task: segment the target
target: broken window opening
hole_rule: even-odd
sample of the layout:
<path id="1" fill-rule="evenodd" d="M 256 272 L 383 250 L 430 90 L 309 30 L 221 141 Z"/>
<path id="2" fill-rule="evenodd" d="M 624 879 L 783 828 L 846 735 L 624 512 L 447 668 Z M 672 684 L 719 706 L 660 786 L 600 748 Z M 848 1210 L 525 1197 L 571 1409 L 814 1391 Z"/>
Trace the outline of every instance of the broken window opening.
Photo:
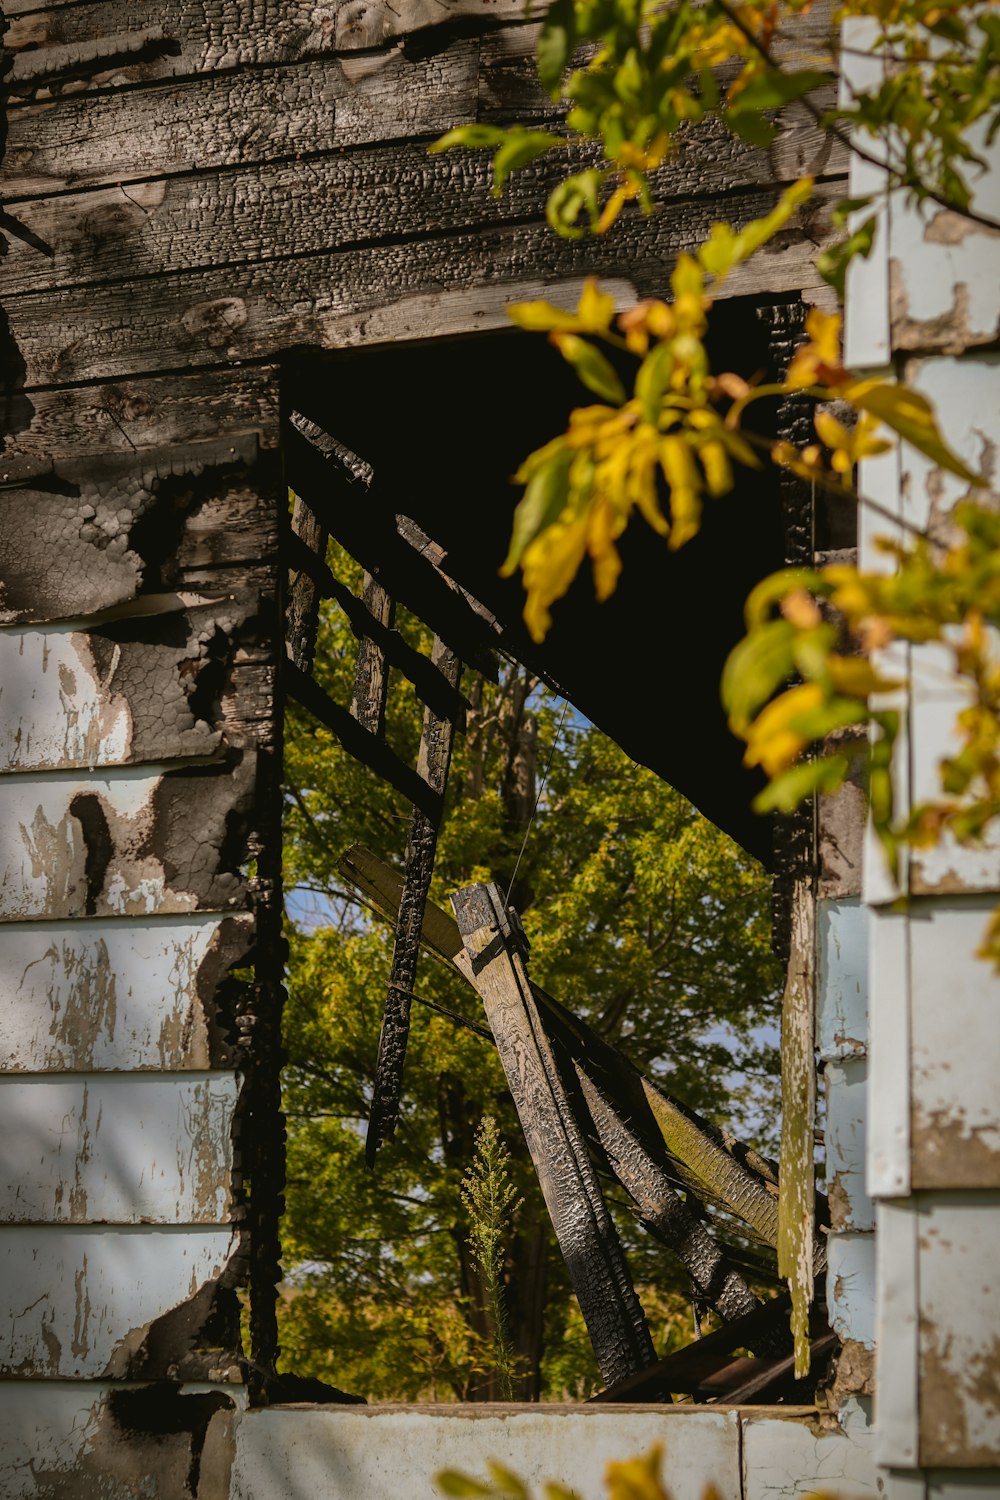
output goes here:
<path id="1" fill-rule="evenodd" d="M 513 909 L 526 908 L 544 966 L 561 892 L 534 889 L 539 870 L 515 862 L 538 800 L 540 717 L 554 740 L 553 684 L 569 676 L 575 703 L 567 737 L 582 740 L 595 706 L 631 754 L 633 783 L 676 760 L 679 781 L 760 853 L 768 841 L 745 815 L 747 777 L 706 708 L 745 592 L 785 543 L 776 497 L 753 489 L 711 519 L 692 574 L 657 578 L 646 537 L 625 538 L 638 574 L 631 619 L 626 590 L 598 611 L 579 586 L 565 603 L 570 621 L 540 664 L 495 576 L 515 496 L 506 479 L 536 435 L 503 429 L 502 385 L 524 366 L 520 335 L 495 335 L 335 357 L 342 373 L 328 402 L 314 363 L 288 378 L 287 464 L 295 505 L 290 551 L 288 691 L 318 745 L 342 745 L 355 770 L 327 793 L 328 808 L 346 799 L 372 833 L 347 851 L 334 838 L 345 820 L 323 811 L 314 786 L 295 783 L 302 756 L 290 750 L 289 823 L 315 856 L 312 885 L 326 904 L 323 942 L 293 932 L 293 981 L 315 991 L 309 1016 L 290 1011 L 290 1243 L 302 1259 L 282 1287 L 282 1361 L 350 1387 L 350 1340 L 371 1360 L 388 1339 L 394 1258 L 370 1229 L 376 1207 L 410 1246 L 398 1344 L 409 1348 L 415 1372 L 408 1386 L 386 1369 L 389 1394 L 436 1399 L 489 1399 L 498 1393 L 490 1364 L 491 1324 L 465 1241 L 459 1189 L 484 1112 L 498 1116 L 509 1149 L 536 1115 L 536 1084 L 552 1107 L 530 1157 L 518 1150 L 516 1191 L 534 1202 L 513 1229 L 508 1292 L 515 1305 L 522 1400 L 560 1392 L 544 1374 L 543 1346 L 563 1360 L 562 1393 L 632 1400 L 800 1398 L 780 1329 L 781 1300 L 757 1306 L 775 1288 L 776 1192 L 774 1166 L 644 1082 L 622 1055 L 642 1048 L 625 983 L 599 1007 L 592 994 L 604 952 L 586 923 L 563 991 L 551 999 L 528 975 Z M 404 1100 L 392 1150 L 422 1150 L 435 1185 L 385 1185 L 374 1146 L 392 1138 L 401 1048 L 383 1045 L 382 1093 L 366 1171 L 361 1153 L 371 1094 L 362 1089 L 388 988 L 390 1042 L 415 1018 L 406 1078 L 432 1062 L 437 1141 L 428 1149 Z M 450 734 L 456 724 L 469 742 L 503 750 L 504 764 L 485 793 L 489 756 L 463 765 L 449 795 L 476 810 L 445 835 L 448 865 L 467 883 L 455 920 L 439 907 L 442 870 L 433 868 Z M 685 1295 L 693 1293 L 695 1335 L 710 1304 L 729 1324 L 664 1362 L 661 1356 L 683 1338 L 675 1304 L 657 1298 L 657 1275 L 628 1273 L 620 1241 L 647 1268 L 650 1244 L 679 1251 Z M 593 1220 L 576 1248 L 594 1264 L 582 1274 L 563 1235 L 583 1311 L 592 1280 L 590 1330 L 602 1370 L 570 1355 L 583 1341 L 563 1262 L 552 1252 L 550 1218 L 571 1224 L 584 1201 Z M 317 1120 L 344 1177 L 339 1194 L 308 1225 L 293 1203 L 323 1154 L 300 1122 Z M 748 304 L 727 306 L 729 340 L 743 336 L 749 375 L 768 361 L 775 321 Z M 511 1029 L 491 1016 L 470 951 L 489 928 L 486 951 L 520 1020 Z M 339 1247 L 339 1349 L 318 1356 L 331 1337 L 319 1304 L 323 1238 Z M 427 1311 L 435 1244 L 445 1244 L 459 1262 L 458 1296 Z M 351 1008 L 341 1064 L 332 1072 L 316 1060 L 324 1007 L 343 1024 L 345 997 Z M 558 1137 L 574 1180 L 545 1205 L 533 1185 Z M 366 906 L 393 919 L 413 907 L 386 984 L 385 929 L 352 920 Z M 528 1035 L 535 1050 L 523 1098 L 512 1102 L 495 1054 L 514 1051 L 518 1076 Z M 389 390 L 414 409 L 389 447 L 373 395 Z M 474 982 L 441 1000 L 424 981 L 445 959 Z M 545 370 L 531 418 L 550 433 L 562 416 Z M 295 854 L 289 872 L 292 917 L 303 923 L 307 860 Z M 579 769 L 566 754 L 546 811 L 558 813 Z M 810 1330 L 817 1359 L 832 1346 L 819 1314 Z M 719 980 L 740 994 L 740 962 L 732 955 Z M 545 1316 L 557 1303 L 565 1309 L 559 1350 Z M 661 1040 L 659 1059 L 683 1079 L 683 1065 Z M 443 1057 L 456 1033 L 478 1052 Z M 667 706 L 689 732 L 662 735 Z M 359 791 L 367 776 L 382 786 L 381 803 Z M 418 938 L 440 962 L 415 964 Z M 605 913 L 610 948 L 627 946 Z M 370 843 L 398 850 L 395 862 L 371 852 Z M 626 799 L 619 823 L 641 822 Z M 587 858 L 610 858 L 600 838 Z M 692 942 L 687 960 L 706 958 Z"/>

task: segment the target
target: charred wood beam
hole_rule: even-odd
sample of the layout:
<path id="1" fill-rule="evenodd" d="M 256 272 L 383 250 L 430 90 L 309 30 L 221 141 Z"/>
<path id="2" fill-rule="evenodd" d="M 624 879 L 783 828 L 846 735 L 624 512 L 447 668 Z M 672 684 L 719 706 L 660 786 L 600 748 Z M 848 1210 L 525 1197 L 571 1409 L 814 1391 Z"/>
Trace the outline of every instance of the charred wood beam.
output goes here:
<path id="1" fill-rule="evenodd" d="M 344 612 L 351 630 L 357 639 L 370 638 L 382 651 L 389 666 L 397 668 L 415 688 L 422 701 L 443 717 L 450 717 L 461 728 L 468 705 L 464 696 L 450 685 L 428 658 L 408 644 L 398 631 L 379 622 L 362 599 L 358 598 L 316 554 L 312 552 L 293 534 L 289 540 L 288 560 L 291 570 L 307 574 L 318 587 L 320 595 L 332 598 Z"/>
<path id="2" fill-rule="evenodd" d="M 369 465 L 297 410 L 291 413 L 286 430 L 287 464 L 293 488 L 302 495 L 332 535 L 373 577 L 377 578 L 396 601 L 411 609 L 467 662 L 495 682 L 498 669 L 492 647 L 495 639 L 488 623 L 471 608 L 462 595 L 430 567 L 414 568 L 414 552 L 397 533 L 394 514 L 372 491 L 374 475 Z"/>
<path id="3" fill-rule="evenodd" d="M 616 1177 L 636 1203 L 640 1220 L 680 1259 L 690 1274 L 695 1289 L 728 1323 L 750 1312 L 760 1304 L 741 1275 L 701 1221 L 690 1210 L 660 1165 L 648 1152 L 612 1099 L 606 1098 L 579 1062 L 575 1069 L 600 1144 Z"/>
<path id="4" fill-rule="evenodd" d="M 388 676 L 386 657 L 383 647 L 371 634 L 365 633 L 360 637 L 352 697 L 349 712 L 370 733 L 380 739 L 384 737 Z M 362 589 L 362 605 L 381 635 L 388 634 L 394 619 L 394 602 L 385 589 L 369 572 L 364 573 Z"/>
<path id="5" fill-rule="evenodd" d="M 291 530 L 286 539 L 289 555 L 289 583 L 286 613 L 286 638 L 291 659 L 297 668 L 307 673 L 311 671 L 314 657 L 322 587 L 322 575 L 326 568 L 324 560 L 329 535 L 309 506 L 296 494 L 293 504 Z"/>
<path id="6" fill-rule="evenodd" d="M 426 816 L 432 820 L 440 817 L 441 795 L 414 770 L 403 762 L 385 743 L 364 729 L 348 711 L 335 702 L 315 680 L 290 661 L 285 668 L 286 687 L 289 694 L 336 736 L 346 750 L 391 785 Z"/>
<path id="7" fill-rule="evenodd" d="M 455 728 L 450 718 L 441 718 L 427 706 L 424 715 L 417 770 L 419 778 L 434 791 L 438 801 L 433 815 L 415 805 L 412 815 L 407 846 L 405 875 L 399 901 L 391 972 L 380 1037 L 366 1145 L 366 1161 L 371 1168 L 380 1145 L 392 1136 L 397 1122 L 409 1028 L 411 1002 L 425 909 L 433 871 L 440 817 L 446 787 Z M 457 690 L 463 664 L 438 637 L 434 639 L 431 662 L 451 688 Z"/>
<path id="8" fill-rule="evenodd" d="M 539 987 L 532 984 L 532 994 L 545 1016 L 546 1026 L 556 1045 L 615 1101 L 616 1111 L 652 1161 L 657 1161 L 667 1181 L 710 1199 L 747 1223 L 764 1243 L 774 1248 L 777 1236 L 776 1166 L 651 1083 L 626 1056 Z M 338 868 L 390 920 L 394 921 L 401 890 L 400 876 L 364 846 L 356 845 L 340 860 Z M 457 924 L 441 909 L 428 902 L 421 941 L 459 971 L 471 983 L 475 983 Z"/>
<path id="9" fill-rule="evenodd" d="M 515 931 L 496 885 L 475 885 L 458 892 L 451 898 L 464 947 L 494 1035 L 540 1185 L 604 1379 L 611 1385 L 655 1363 L 655 1350 L 611 1219 L 602 1197 L 585 1139 L 525 969 L 523 935 Z"/>

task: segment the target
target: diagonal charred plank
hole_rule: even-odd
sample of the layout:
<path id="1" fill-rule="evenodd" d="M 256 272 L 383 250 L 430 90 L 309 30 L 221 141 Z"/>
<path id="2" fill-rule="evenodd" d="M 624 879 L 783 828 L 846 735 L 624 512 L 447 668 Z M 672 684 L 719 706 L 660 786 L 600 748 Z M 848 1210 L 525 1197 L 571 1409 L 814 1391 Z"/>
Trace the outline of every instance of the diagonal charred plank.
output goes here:
<path id="1" fill-rule="evenodd" d="M 669 1179 L 661 1164 L 646 1150 L 640 1138 L 630 1129 L 630 1122 L 578 1063 L 575 1069 L 601 1145 L 616 1176 L 635 1201 L 641 1221 L 678 1256 L 691 1275 L 693 1285 L 726 1322 L 751 1312 L 759 1303 L 740 1274 L 700 1220 L 695 1217 Z"/>
<path id="2" fill-rule="evenodd" d="M 366 1159 L 370 1167 L 381 1144 L 393 1135 L 397 1121 L 409 1027 L 411 1000 L 424 917 L 436 850 L 439 816 L 429 817 L 416 806 L 412 816 L 407 847 L 405 876 L 399 900 L 393 958 L 379 1044 L 371 1111 L 366 1141 Z M 445 794 L 455 727 L 450 719 L 438 717 L 429 707 L 425 709 L 418 762 L 418 775 L 438 794 L 440 808 Z M 448 683 L 457 690 L 463 664 L 437 636 L 432 647 L 432 663 Z"/>
<path id="3" fill-rule="evenodd" d="M 370 733 L 379 738 L 384 737 L 388 675 L 385 651 L 380 641 L 370 634 L 364 633 L 360 636 L 350 713 Z M 385 634 L 391 629 L 394 618 L 394 603 L 387 591 L 369 572 L 364 573 L 362 589 L 362 603 L 374 626 L 380 627 L 380 633 Z"/>
<path id="4" fill-rule="evenodd" d="M 494 1036 L 552 1222 L 605 1380 L 611 1385 L 655 1362 L 652 1340 L 614 1228 L 601 1194 L 564 1074 L 560 1069 L 527 974 L 523 954 L 523 936 L 515 934 L 497 886 L 476 885 L 458 892 L 451 898 L 462 939 Z"/>
<path id="5" fill-rule="evenodd" d="M 336 736 L 345 749 L 390 784 L 430 818 L 439 817 L 440 797 L 413 769 L 400 760 L 386 744 L 369 733 L 317 683 L 290 660 L 285 669 L 285 676 L 288 692 Z"/>
<path id="6" fill-rule="evenodd" d="M 461 642 L 463 659 L 492 680 L 496 680 L 497 664 L 490 648 L 493 637 L 489 627 L 433 569 L 414 567 L 414 552 L 397 534 L 393 512 L 374 492 L 372 470 L 364 460 L 346 450 L 306 416 L 297 411 L 292 414 L 286 430 L 287 461 L 293 488 L 301 491 L 331 533 L 364 568 L 380 581 L 395 600 L 414 611 L 435 633 L 453 646 Z M 360 486 L 367 496 L 363 508 L 348 493 L 351 486 Z"/>

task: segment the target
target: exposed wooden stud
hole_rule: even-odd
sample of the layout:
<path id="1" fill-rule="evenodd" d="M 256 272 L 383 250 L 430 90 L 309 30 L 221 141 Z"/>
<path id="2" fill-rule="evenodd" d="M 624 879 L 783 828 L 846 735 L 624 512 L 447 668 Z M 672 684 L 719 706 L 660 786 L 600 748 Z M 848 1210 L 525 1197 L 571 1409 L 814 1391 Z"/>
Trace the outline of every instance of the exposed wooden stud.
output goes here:
<path id="1" fill-rule="evenodd" d="M 321 591 L 309 563 L 310 558 L 322 563 L 325 558 L 328 533 L 313 511 L 300 496 L 295 494 L 291 521 L 292 539 L 299 544 L 294 553 L 302 566 L 290 568 L 286 618 L 286 638 L 291 659 L 297 668 L 307 673 L 311 672 L 315 648 Z"/>
<path id="2" fill-rule="evenodd" d="M 810 880 L 800 879 L 793 890 L 789 967 L 783 1002 L 781 1044 L 782 1092 L 781 1185 L 778 1212 L 778 1273 L 788 1279 L 792 1300 L 792 1330 L 795 1342 L 795 1375 L 798 1379 L 809 1373 L 809 1310 L 813 1299 L 815 1198 L 814 1144 L 816 1069 L 814 1050 L 815 904 Z"/>
<path id="3" fill-rule="evenodd" d="M 655 1350 L 611 1218 L 603 1201 L 582 1130 L 527 975 L 524 934 L 515 930 L 497 886 L 475 885 L 453 895 L 452 903 L 467 955 L 494 1035 L 540 1185 L 605 1381 L 610 1385 L 655 1363 Z"/>
<path id="4" fill-rule="evenodd" d="M 385 650 L 378 640 L 364 633 L 359 640 L 354 686 L 349 711 L 367 731 L 379 738 L 384 736 L 386 702 L 388 689 L 388 674 Z M 391 629 L 394 618 L 394 602 L 384 587 L 370 573 L 364 572 L 362 589 L 362 603 L 373 621 L 385 631 Z"/>
<path id="5" fill-rule="evenodd" d="M 437 796 L 437 811 L 430 815 L 415 805 L 408 835 L 405 876 L 399 901 L 393 957 L 381 1031 L 366 1144 L 366 1158 L 370 1167 L 381 1144 L 393 1135 L 397 1120 L 408 1036 L 411 1001 L 424 914 L 433 871 L 440 819 L 450 763 L 455 725 L 448 718 L 440 718 L 429 707 L 425 707 L 417 773 Z M 432 663 L 451 686 L 457 689 L 463 664 L 437 636 L 432 648 Z"/>
<path id="6" fill-rule="evenodd" d="M 439 796 L 418 773 L 401 761 L 385 742 L 368 733 L 347 710 L 337 703 L 310 677 L 289 661 L 285 667 L 287 691 L 337 737 L 346 750 L 385 780 L 429 817 L 437 817 L 440 801 Z"/>

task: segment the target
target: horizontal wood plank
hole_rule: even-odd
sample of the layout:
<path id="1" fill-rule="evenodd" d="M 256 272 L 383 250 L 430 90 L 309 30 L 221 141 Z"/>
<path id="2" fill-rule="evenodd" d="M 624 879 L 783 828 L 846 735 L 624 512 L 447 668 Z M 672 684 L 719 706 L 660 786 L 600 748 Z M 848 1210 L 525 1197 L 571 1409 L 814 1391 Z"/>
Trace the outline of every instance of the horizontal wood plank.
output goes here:
<path id="1" fill-rule="evenodd" d="M 499 200 L 492 195 L 491 153 L 456 151 L 430 156 L 425 145 L 409 142 L 297 160 L 232 168 L 206 175 L 182 175 L 26 201 L 18 205 L 17 218 L 35 240 L 48 245 L 53 253 L 45 257 L 29 242 L 11 237 L 4 269 L 5 295 L 224 264 L 252 263 L 405 237 L 499 225 L 506 220 L 541 218 L 549 192 L 569 173 L 600 162 L 595 146 L 554 151 L 513 176 Z M 831 170 L 844 154 L 825 150 L 815 127 L 787 113 L 784 136 L 767 152 L 738 141 L 713 120 L 682 136 L 676 154 L 652 178 L 656 201 L 721 194 L 795 178 L 807 171 Z"/>
<path id="2" fill-rule="evenodd" d="M 193 913 L 170 919 L 133 917 L 126 923 L 104 917 L 54 925 L 36 922 L 4 925 L 0 953 L 0 1070 L 7 1073 L 199 1070 L 233 1065 L 232 1026 L 218 988 L 230 968 L 245 958 L 253 938 L 253 919 L 248 913 L 226 917 Z"/>
<path id="3" fill-rule="evenodd" d="M 101 1223 L 221 1224 L 232 1219 L 233 1123 L 239 1086 L 233 1073 L 155 1077 L 120 1075 L 0 1079 L 0 1222 L 44 1225 Z"/>
<path id="4" fill-rule="evenodd" d="M 678 203 L 648 219 L 632 214 L 612 235 L 597 241 L 555 241 L 547 225 L 540 223 L 253 265 L 234 272 L 227 268 L 10 300 L 8 307 L 10 330 L 26 368 L 26 388 L 127 377 L 220 362 L 269 359 L 294 346 L 334 347 L 503 325 L 505 305 L 558 283 L 594 273 L 615 280 L 624 297 L 662 294 L 676 256 L 704 239 L 716 215 L 711 202 Z M 815 255 L 828 235 L 827 189 L 760 255 L 736 271 L 721 288 L 726 295 L 799 291 L 816 286 Z M 764 189 L 730 195 L 727 217 L 738 225 L 766 211 L 776 195 Z"/>
<path id="5" fill-rule="evenodd" d="M 369 60 L 316 60 L 284 68 L 228 73 L 137 90 L 73 96 L 10 110 L 4 169 L 7 200 L 88 186 L 127 183 L 173 173 L 202 171 L 250 162 L 274 161 L 375 141 L 434 135 L 460 121 L 474 119 L 478 89 L 478 40 L 461 37 L 443 51 L 411 57 L 396 48 Z"/>

